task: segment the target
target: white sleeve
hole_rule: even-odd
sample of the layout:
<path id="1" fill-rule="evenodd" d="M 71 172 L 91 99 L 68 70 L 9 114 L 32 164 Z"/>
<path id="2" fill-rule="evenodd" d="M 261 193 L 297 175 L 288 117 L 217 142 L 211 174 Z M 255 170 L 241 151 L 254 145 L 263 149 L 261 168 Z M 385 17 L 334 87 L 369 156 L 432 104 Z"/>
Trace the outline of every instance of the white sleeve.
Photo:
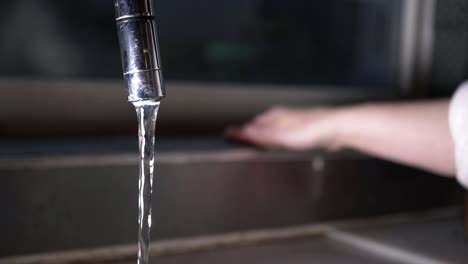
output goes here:
<path id="1" fill-rule="evenodd" d="M 459 87 L 450 102 L 449 115 L 449 122 L 452 138 L 455 148 L 455 158 L 457 174 L 457 180 L 466 188 L 468 188 L 468 80 Z"/>

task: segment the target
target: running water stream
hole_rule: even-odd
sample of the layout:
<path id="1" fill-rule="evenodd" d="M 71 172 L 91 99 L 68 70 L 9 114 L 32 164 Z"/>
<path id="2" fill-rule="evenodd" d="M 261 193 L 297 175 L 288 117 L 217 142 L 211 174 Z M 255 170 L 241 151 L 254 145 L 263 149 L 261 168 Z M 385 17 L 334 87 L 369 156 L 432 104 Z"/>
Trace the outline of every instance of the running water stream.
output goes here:
<path id="1" fill-rule="evenodd" d="M 138 264 L 148 264 L 149 254 L 150 232 L 152 219 L 151 212 L 151 201 L 153 181 L 154 172 L 155 134 L 155 128 L 160 102 L 141 102 L 139 103 L 134 103 L 137 112 L 139 131 L 139 149 L 140 153 L 139 164 L 139 186 L 138 203 L 139 207 L 138 222 Z"/>

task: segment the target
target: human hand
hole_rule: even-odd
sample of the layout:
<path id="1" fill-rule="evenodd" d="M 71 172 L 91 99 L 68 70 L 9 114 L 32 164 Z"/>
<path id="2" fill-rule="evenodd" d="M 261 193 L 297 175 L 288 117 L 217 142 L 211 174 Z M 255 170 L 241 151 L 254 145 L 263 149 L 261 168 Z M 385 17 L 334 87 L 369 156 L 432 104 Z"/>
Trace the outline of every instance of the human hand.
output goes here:
<path id="1" fill-rule="evenodd" d="M 250 143 L 265 148 L 283 148 L 293 150 L 303 150 L 318 147 L 334 150 L 339 148 L 336 138 L 337 127 L 338 123 L 336 119 L 336 111 L 331 108 L 313 108 L 295 109 L 287 107 L 275 107 L 257 116 L 251 121 L 241 127 L 230 127 L 225 130 L 225 137 L 232 139 Z"/>

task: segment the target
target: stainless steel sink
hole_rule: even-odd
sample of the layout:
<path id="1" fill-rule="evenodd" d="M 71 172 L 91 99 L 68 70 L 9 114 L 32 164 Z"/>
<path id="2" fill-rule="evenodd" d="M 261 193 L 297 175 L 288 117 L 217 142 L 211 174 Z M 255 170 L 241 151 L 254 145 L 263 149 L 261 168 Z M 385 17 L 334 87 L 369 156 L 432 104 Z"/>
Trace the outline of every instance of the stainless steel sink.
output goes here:
<path id="1" fill-rule="evenodd" d="M 441 207 L 457 203 L 460 191 L 453 181 L 408 168 L 354 154 L 343 154 L 260 152 L 240 148 L 180 149 L 172 151 L 169 142 L 159 153 L 153 201 L 153 220 L 152 239 L 157 240 L 182 238 L 268 228 L 277 228 L 340 219 L 346 219 Z M 0 206 L 3 212 L 0 223 L 0 257 L 136 243 L 137 195 L 137 175 L 136 158 L 132 151 L 81 153 L 58 152 L 13 157 L 5 155 L 0 161 Z M 322 250 L 313 242 L 306 246 L 298 242 L 298 250 Z M 326 250 L 342 250 L 333 247 Z"/>
<path id="2" fill-rule="evenodd" d="M 377 264 L 382 263 L 430 264 L 463 263 L 468 262 L 468 241 L 463 236 L 463 226 L 460 207 L 413 213 L 390 215 L 382 217 L 330 222 L 281 228 L 256 230 L 190 238 L 183 238 L 159 241 L 151 244 L 151 254 L 150 263 L 166 264 L 179 263 L 201 263 L 205 264 L 228 263 L 278 264 L 289 263 L 317 263 L 332 264 L 367 263 Z M 9 258 L 0 258 L 0 264 L 24 264 L 57 263 L 65 264 L 78 263 L 101 264 L 111 263 L 116 264 L 128 264 L 136 262 L 136 247 L 132 246 L 117 246 L 94 249 L 87 249 Z"/>

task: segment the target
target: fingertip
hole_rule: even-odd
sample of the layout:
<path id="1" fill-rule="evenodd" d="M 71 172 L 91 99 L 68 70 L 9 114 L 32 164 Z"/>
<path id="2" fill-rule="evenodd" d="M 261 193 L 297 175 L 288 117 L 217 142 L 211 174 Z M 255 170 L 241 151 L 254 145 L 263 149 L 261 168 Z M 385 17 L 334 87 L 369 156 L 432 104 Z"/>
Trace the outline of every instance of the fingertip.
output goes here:
<path id="1" fill-rule="evenodd" d="M 250 140 L 246 132 L 245 133 L 245 129 L 237 127 L 229 127 L 225 129 L 224 134 L 225 137 L 232 140 L 244 142 L 250 141 Z"/>
<path id="2" fill-rule="evenodd" d="M 224 131 L 224 136 L 229 137 L 234 137 L 239 134 L 241 129 L 237 127 L 227 127 Z"/>

